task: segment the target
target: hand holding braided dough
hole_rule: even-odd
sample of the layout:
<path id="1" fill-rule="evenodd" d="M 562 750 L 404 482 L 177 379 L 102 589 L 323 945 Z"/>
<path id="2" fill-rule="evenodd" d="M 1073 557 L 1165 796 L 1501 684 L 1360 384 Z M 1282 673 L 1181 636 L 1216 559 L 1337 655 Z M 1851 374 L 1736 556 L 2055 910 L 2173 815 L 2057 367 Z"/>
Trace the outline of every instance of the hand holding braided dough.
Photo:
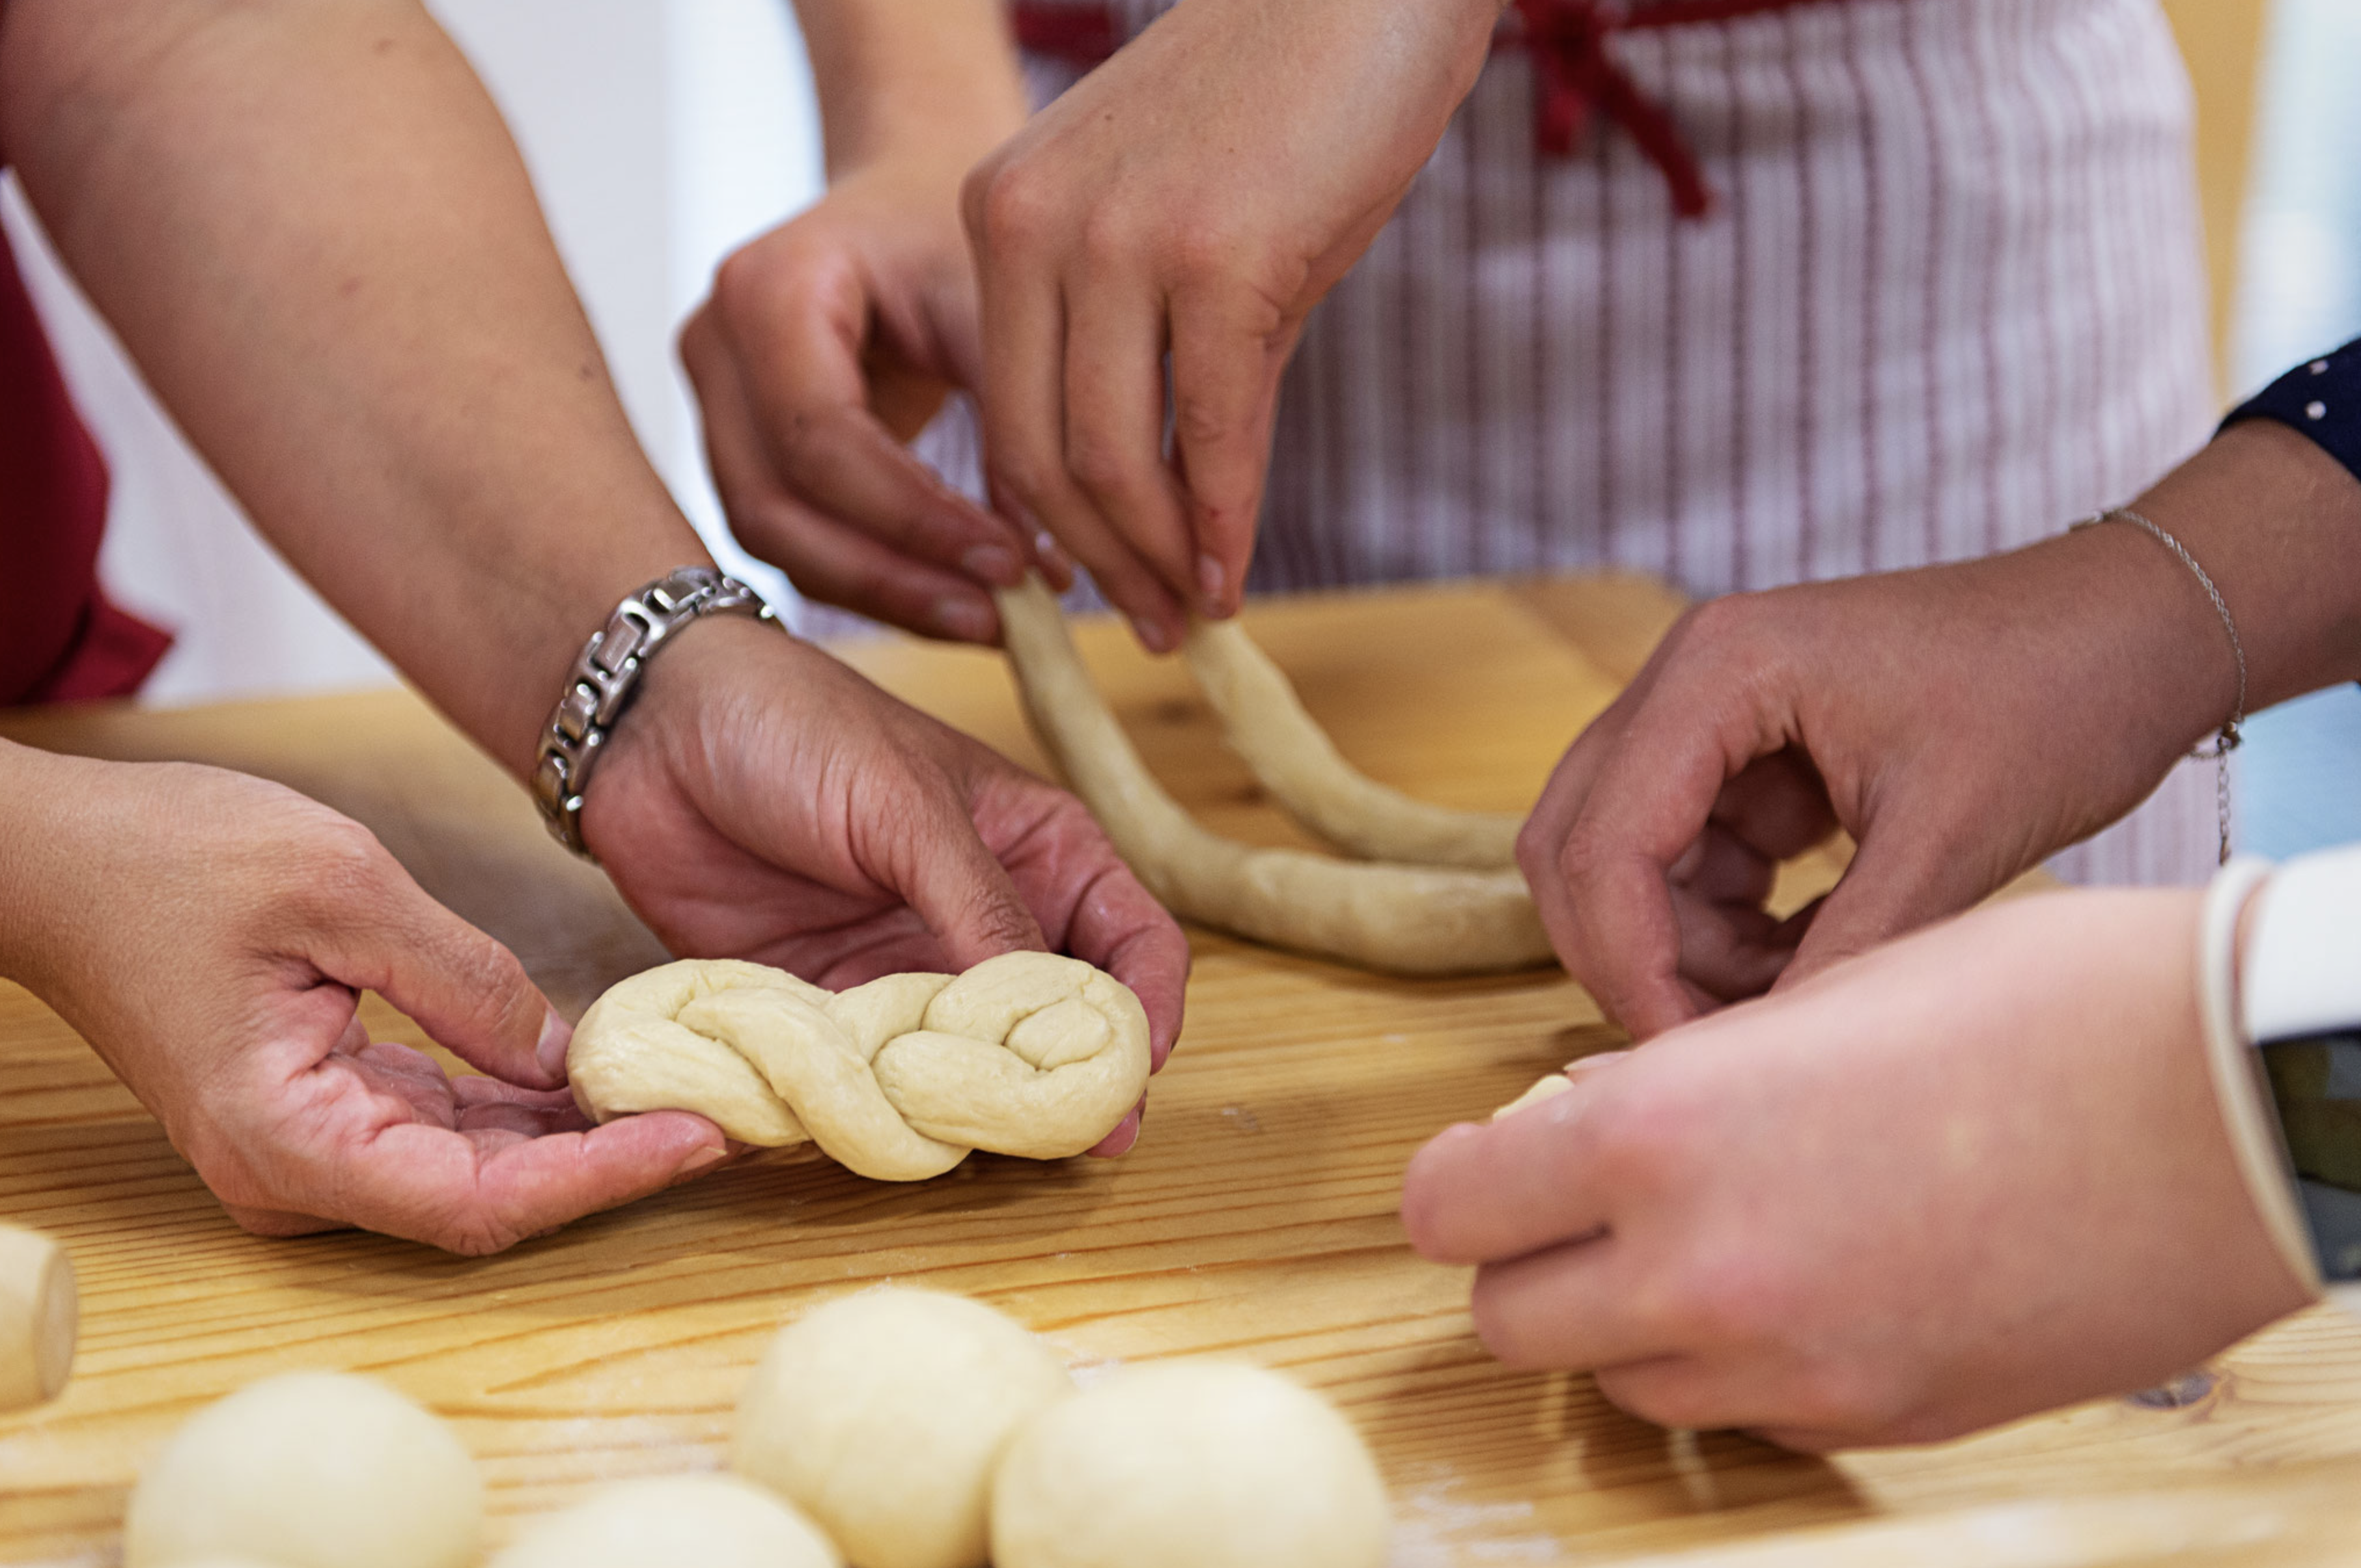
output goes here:
<path id="1" fill-rule="evenodd" d="M 691 959 L 656 968 L 612 986 L 585 1014 L 574 1036 L 567 1063 L 577 1102 L 597 1121 L 639 1111 L 683 1109 L 703 1113 L 741 1142 L 774 1146 L 810 1141 L 858 1174 L 884 1180 L 921 1180 L 953 1168 L 974 1148 L 1047 1160 L 1084 1153 L 1121 1123 L 1145 1090 L 1150 1065 L 1146 1013 L 1130 989 L 1085 962 L 1059 955 L 1018 951 L 986 960 L 960 976 L 903 972 L 837 993 L 759 963 Z"/>

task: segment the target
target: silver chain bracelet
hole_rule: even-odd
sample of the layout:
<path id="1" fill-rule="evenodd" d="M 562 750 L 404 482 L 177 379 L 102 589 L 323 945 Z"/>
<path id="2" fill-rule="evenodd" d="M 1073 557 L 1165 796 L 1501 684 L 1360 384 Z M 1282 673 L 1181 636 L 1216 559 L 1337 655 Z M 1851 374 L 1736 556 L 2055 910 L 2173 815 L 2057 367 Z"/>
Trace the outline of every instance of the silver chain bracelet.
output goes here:
<path id="1" fill-rule="evenodd" d="M 2215 761 L 2217 768 L 2217 812 L 2220 864 L 2228 865 L 2232 856 L 2232 813 L 2228 755 L 2241 745 L 2248 687 L 2247 664 L 2241 640 L 2230 610 L 2212 577 L 2174 535 L 2135 510 L 2118 506 L 2072 524 L 2073 532 L 2110 521 L 2122 521 L 2139 528 L 2172 553 L 2196 578 L 2220 619 L 2229 641 L 2235 665 L 2236 685 L 2232 711 L 2210 745 L 2201 746 L 2190 753 L 2193 759 Z"/>
<path id="2" fill-rule="evenodd" d="M 611 728 L 633 696 L 649 659 L 681 628 L 709 614 L 741 614 L 776 623 L 776 616 L 752 588 L 711 566 L 688 566 L 675 570 L 621 600 L 603 629 L 592 635 L 573 664 L 565 690 L 544 733 L 530 786 L 550 833 L 573 852 L 596 863 L 581 835 L 580 814 L 587 786 Z"/>

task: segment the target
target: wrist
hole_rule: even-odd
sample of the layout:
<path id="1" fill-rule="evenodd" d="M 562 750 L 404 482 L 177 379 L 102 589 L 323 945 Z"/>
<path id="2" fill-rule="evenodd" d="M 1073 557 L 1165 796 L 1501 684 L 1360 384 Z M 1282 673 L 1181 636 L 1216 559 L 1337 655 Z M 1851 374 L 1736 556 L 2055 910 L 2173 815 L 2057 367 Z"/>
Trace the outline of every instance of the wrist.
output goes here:
<path id="1" fill-rule="evenodd" d="M 2057 535 L 2003 558 L 2029 573 L 2023 590 L 2032 602 L 2050 604 L 2055 616 L 2082 630 L 2084 643 L 2079 668 L 2060 672 L 2065 711 L 2076 722 L 2094 723 L 2138 754 L 2144 776 L 2158 777 L 2230 719 L 2238 696 L 2237 662 L 2221 620 L 2195 576 L 2169 549 L 2132 523 L 2113 521 Z"/>
<path id="2" fill-rule="evenodd" d="M 2251 712 L 2341 680 L 2361 678 L 2361 483 L 2307 437 L 2272 421 L 2255 420 L 2232 426 L 2138 499 L 2136 507 L 2178 538 L 2213 579 L 2246 643 Z"/>
<path id="3" fill-rule="evenodd" d="M 996 0 L 874 0 L 860 5 L 806 2 L 798 6 L 820 106 L 827 173 L 832 182 L 855 170 L 888 160 L 959 161 L 962 170 L 1014 133 L 1029 115 L 1029 102 L 1013 41 Z"/>
<path id="4" fill-rule="evenodd" d="M 606 757 L 614 730 L 644 693 L 647 679 L 683 637 L 707 618 L 743 617 L 775 628 L 774 612 L 752 590 L 706 564 L 674 569 L 623 598 L 598 630 L 587 641 L 568 669 L 559 699 L 541 734 L 530 787 L 552 834 L 576 853 L 589 855 L 580 817 L 593 776 Z"/>

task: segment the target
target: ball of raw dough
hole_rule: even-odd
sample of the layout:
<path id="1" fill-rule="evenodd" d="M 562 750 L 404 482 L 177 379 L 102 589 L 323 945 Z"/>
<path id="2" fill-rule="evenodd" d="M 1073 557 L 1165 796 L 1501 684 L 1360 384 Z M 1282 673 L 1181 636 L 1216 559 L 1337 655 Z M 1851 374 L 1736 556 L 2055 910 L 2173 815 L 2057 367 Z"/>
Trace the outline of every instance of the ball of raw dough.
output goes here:
<path id="1" fill-rule="evenodd" d="M 781 1331 L 740 1401 L 730 1466 L 782 1493 L 818 1522 L 860 1568 L 981 1568 L 987 1557 L 987 1505 L 993 1471 L 1011 1437 L 1030 1416 L 1072 1392 L 1062 1362 L 1023 1327 L 978 1301 L 931 1292 L 894 1288 L 867 1291 L 828 1303 Z"/>
<path id="2" fill-rule="evenodd" d="M 143 1474 L 132 1495 L 125 1527 L 125 1568 L 162 1568 L 208 1557 L 253 1558 L 284 1568 L 471 1568 L 478 1554 L 483 1509 L 483 1487 L 473 1459 L 444 1423 L 397 1392 L 367 1376 L 299 1372 L 266 1379 L 216 1402 L 186 1421 Z"/>
<path id="3" fill-rule="evenodd" d="M 995 1568 L 1378 1568 L 1386 1557 L 1389 1518 L 1385 1492 L 1375 1465 L 1354 1428 L 1322 1398 L 1285 1378 L 1256 1368 L 1219 1363 L 1184 1362 L 1129 1369 L 1036 1419 L 1012 1444 L 997 1475 L 992 1503 L 992 1550 Z"/>
<path id="4" fill-rule="evenodd" d="M 494 1560 L 490 1568 L 841 1568 L 841 1558 L 813 1523 L 774 1495 L 741 1477 L 708 1473 L 643 1477 L 610 1486 L 573 1508 L 536 1522 Z"/>

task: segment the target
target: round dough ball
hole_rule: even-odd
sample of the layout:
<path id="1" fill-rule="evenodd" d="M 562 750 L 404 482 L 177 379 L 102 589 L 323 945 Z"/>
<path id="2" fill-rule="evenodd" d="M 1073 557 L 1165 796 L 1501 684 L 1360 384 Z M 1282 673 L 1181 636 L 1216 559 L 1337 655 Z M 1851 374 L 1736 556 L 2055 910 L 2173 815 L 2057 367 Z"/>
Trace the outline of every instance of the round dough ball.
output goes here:
<path id="1" fill-rule="evenodd" d="M 209 1557 L 254 1558 L 281 1568 L 472 1568 L 478 1555 L 483 1511 L 483 1487 L 473 1459 L 442 1420 L 370 1377 L 328 1373 L 298 1373 L 264 1379 L 216 1402 L 186 1421 L 143 1474 L 131 1497 L 125 1528 L 125 1568 L 163 1568 Z"/>
<path id="2" fill-rule="evenodd" d="M 927 1291 L 890 1288 L 864 1292 L 827 1303 L 781 1331 L 740 1400 L 731 1468 L 782 1493 L 818 1521 L 859 1568 L 982 1568 L 987 1557 L 986 1511 L 993 1472 L 1012 1435 L 1028 1418 L 1073 1391 L 1061 1360 L 1020 1325 L 978 1301 Z"/>
<path id="3" fill-rule="evenodd" d="M 1375 1465 L 1355 1429 L 1322 1398 L 1287 1379 L 1250 1366 L 1183 1361 L 1126 1370 L 1038 1418 L 1012 1444 L 996 1478 L 992 1503 L 992 1545 L 994 1568 L 1378 1568 L 1386 1559 L 1389 1519 L 1385 1491 Z"/>
<path id="4" fill-rule="evenodd" d="M 740 1477 L 712 1473 L 643 1477 L 609 1486 L 575 1507 L 535 1522 L 493 1562 L 490 1568 L 842 1568 L 838 1552 L 814 1525 L 776 1496 Z"/>

